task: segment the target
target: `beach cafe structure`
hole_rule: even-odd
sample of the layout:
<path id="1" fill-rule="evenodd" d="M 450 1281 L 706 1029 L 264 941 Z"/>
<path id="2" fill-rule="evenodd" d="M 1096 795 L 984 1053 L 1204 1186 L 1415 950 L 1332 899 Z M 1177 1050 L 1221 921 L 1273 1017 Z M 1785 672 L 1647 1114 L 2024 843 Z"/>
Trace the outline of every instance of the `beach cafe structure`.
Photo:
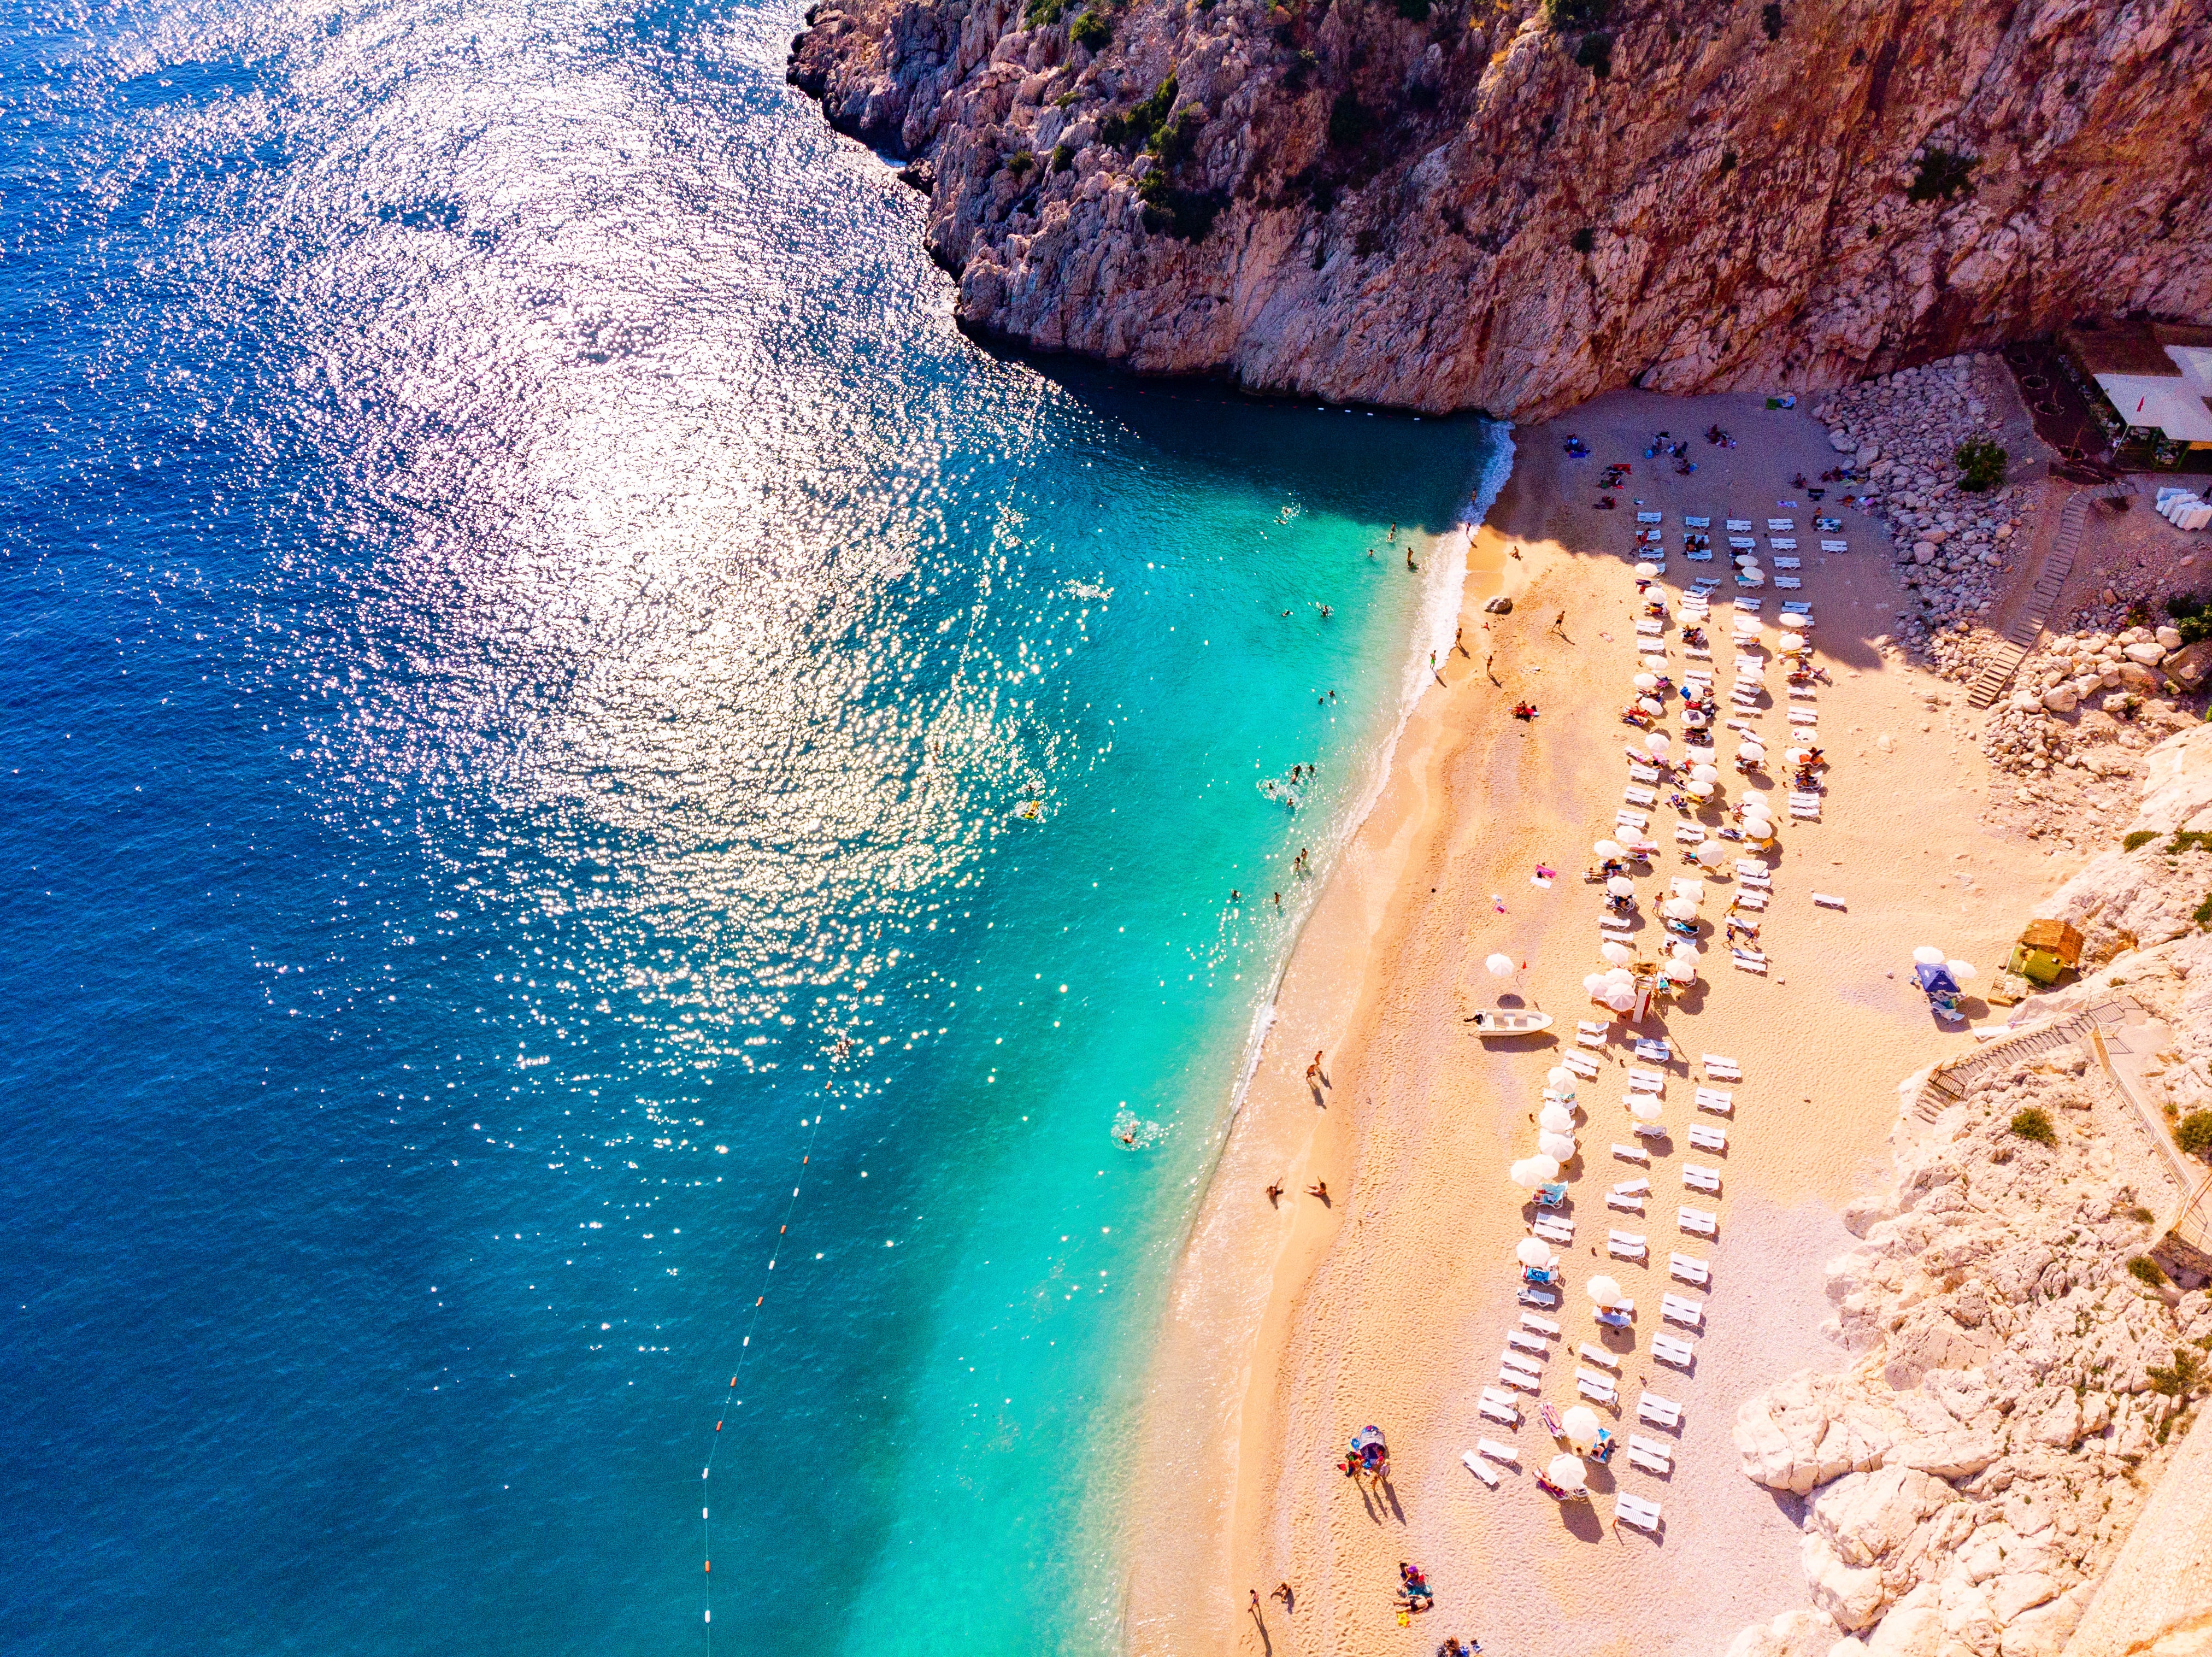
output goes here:
<path id="1" fill-rule="evenodd" d="M 2172 450 L 2212 451 L 2212 329 L 2142 320 L 2106 320 L 2071 325 L 2059 331 L 2059 344 L 2083 376 L 2095 383 L 2126 428 L 2126 441 L 2150 442 Z"/>

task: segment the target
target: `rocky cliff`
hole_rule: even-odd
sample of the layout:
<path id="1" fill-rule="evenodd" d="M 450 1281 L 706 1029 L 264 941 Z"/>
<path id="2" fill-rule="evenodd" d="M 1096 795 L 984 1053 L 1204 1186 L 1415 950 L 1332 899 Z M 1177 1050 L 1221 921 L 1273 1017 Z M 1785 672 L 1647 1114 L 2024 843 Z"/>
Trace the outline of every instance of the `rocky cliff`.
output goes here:
<path id="1" fill-rule="evenodd" d="M 822 0 L 793 45 L 788 73 L 841 128 L 911 161 L 908 177 L 929 192 L 928 247 L 959 278 L 958 315 L 975 330 L 1041 349 L 1088 353 L 1146 371 L 1218 373 L 1255 389 L 1534 418 L 1626 382 L 1671 392 L 1828 385 L 2042 328 L 2084 309 L 2212 316 L 2212 9 L 2206 0 Z"/>

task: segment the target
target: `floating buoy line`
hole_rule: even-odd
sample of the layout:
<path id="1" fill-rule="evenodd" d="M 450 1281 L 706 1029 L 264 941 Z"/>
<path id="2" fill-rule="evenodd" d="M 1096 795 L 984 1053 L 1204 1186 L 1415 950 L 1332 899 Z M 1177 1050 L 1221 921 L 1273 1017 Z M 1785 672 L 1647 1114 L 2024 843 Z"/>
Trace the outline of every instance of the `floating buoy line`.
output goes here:
<path id="1" fill-rule="evenodd" d="M 710 1657 L 713 1650 L 711 1589 L 711 1502 L 707 1499 L 706 1482 L 709 1480 L 725 1422 L 743 1401 L 736 1393 L 765 1300 L 766 1288 L 795 1210 L 822 1120 L 818 1112 L 806 1124 L 811 1131 L 787 1206 L 786 1215 L 772 1245 L 756 1301 L 726 1394 L 725 1404 L 710 1434 L 708 1451 L 702 1474 L 702 1619 Z"/>

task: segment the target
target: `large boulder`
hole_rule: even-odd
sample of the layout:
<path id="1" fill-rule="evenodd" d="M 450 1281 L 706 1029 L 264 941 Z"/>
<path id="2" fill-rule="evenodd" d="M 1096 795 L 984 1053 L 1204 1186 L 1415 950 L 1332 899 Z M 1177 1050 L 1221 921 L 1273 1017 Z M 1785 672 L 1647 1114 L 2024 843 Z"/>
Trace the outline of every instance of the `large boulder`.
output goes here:
<path id="1" fill-rule="evenodd" d="M 1944 1644 L 1944 1624 L 1939 1587 L 1932 1582 L 1917 1587 L 1899 1599 L 1866 1638 L 1866 1657 L 1936 1657 Z"/>
<path id="2" fill-rule="evenodd" d="M 1862 1568 L 1874 1565 L 1905 1542 L 1922 1521 L 1959 1497 L 1943 1480 L 1916 1468 L 1887 1465 L 1875 1470 L 1847 1475 L 1827 1486 L 1813 1506 L 1811 1526 L 1845 1564 Z"/>
<path id="3" fill-rule="evenodd" d="M 2187 689 L 2197 689 L 2212 672 L 2212 638 L 2205 638 L 2180 647 L 2178 652 L 2161 664 L 2164 669 Z"/>
<path id="4" fill-rule="evenodd" d="M 1808 1536 L 1802 1548 L 1802 1563 L 1815 1606 L 1833 1618 L 1836 1626 L 1854 1632 L 1868 1629 L 1877 1620 L 1888 1598 L 1882 1573 L 1879 1568 L 1854 1566 L 1843 1559 L 1824 1536 Z"/>
<path id="5" fill-rule="evenodd" d="M 1843 1376 L 1808 1373 L 1797 1374 L 1771 1391 L 1754 1396 L 1740 1408 L 1732 1434 L 1744 1475 L 1767 1488 L 1802 1495 L 1850 1472 L 1880 1467 L 1887 1451 L 1909 1428 L 1899 1413 L 1864 1399 Z"/>
<path id="6" fill-rule="evenodd" d="M 2160 666 L 2167 653 L 2164 648 L 2155 642 L 2146 640 L 2128 644 L 2123 647 L 2123 655 L 2146 667 L 2154 667 Z"/>
<path id="7" fill-rule="evenodd" d="M 1826 1657 L 1840 1630 L 1826 1611 L 1814 1608 L 1797 1608 L 1782 1613 L 1769 1623 L 1753 1624 L 1741 1630 L 1727 1648 L 1726 1657 Z"/>

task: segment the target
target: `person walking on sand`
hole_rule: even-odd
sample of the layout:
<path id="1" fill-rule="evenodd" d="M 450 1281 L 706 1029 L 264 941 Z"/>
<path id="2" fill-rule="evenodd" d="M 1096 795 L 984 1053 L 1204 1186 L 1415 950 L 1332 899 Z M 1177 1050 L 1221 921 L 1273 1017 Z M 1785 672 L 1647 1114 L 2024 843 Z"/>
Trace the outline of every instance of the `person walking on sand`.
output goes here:
<path id="1" fill-rule="evenodd" d="M 1285 1189 L 1279 1179 L 1266 1187 L 1265 1193 L 1273 1206 L 1277 1206 Z"/>
<path id="2" fill-rule="evenodd" d="M 1321 1062 L 1322 1055 L 1321 1051 L 1317 1051 L 1313 1060 L 1307 1068 L 1305 1073 L 1305 1080 L 1310 1084 L 1313 1084 L 1321 1075 Z"/>
<path id="3" fill-rule="evenodd" d="M 1279 1582 L 1275 1589 L 1272 1591 L 1270 1597 L 1279 1600 L 1285 1605 L 1286 1611 L 1291 1607 L 1293 1598 L 1293 1591 L 1286 1580 Z"/>
<path id="4" fill-rule="evenodd" d="M 1326 1202 L 1329 1201 L 1329 1196 L 1325 1181 L 1317 1179 L 1315 1185 L 1307 1188 L 1307 1193 Z"/>
<path id="5" fill-rule="evenodd" d="M 1464 626 L 1462 623 L 1456 626 L 1453 649 L 1459 651 L 1461 655 L 1468 655 L 1463 643 Z"/>

